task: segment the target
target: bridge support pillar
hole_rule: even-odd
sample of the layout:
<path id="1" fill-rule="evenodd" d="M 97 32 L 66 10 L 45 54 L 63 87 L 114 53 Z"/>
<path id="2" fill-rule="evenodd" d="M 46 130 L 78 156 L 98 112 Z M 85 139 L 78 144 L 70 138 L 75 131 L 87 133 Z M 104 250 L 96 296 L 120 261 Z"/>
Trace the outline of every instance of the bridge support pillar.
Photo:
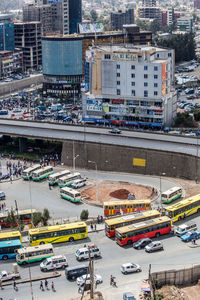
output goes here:
<path id="1" fill-rule="evenodd" d="M 26 138 L 21 138 L 20 136 L 19 141 L 19 151 L 20 153 L 24 152 L 26 142 Z"/>

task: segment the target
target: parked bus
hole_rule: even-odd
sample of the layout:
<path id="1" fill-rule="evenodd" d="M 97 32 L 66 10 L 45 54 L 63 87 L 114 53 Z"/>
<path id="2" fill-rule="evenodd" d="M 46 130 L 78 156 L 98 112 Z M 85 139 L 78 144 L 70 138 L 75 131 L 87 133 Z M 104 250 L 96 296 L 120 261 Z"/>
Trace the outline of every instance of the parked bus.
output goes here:
<path id="1" fill-rule="evenodd" d="M 42 168 L 38 170 L 37 170 L 32 173 L 32 180 L 34 181 L 38 181 L 42 180 L 46 178 L 50 175 L 53 174 L 53 167 L 49 166 L 47 166 Z"/>
<path id="2" fill-rule="evenodd" d="M 80 202 L 81 200 L 81 196 L 80 192 L 73 190 L 72 188 L 64 187 L 65 188 L 61 188 L 60 193 L 60 194 L 62 198 L 70 201 L 74 203 Z"/>
<path id="3" fill-rule="evenodd" d="M 49 185 L 53 185 L 52 186 L 56 184 L 58 184 L 59 179 L 65 176 L 70 174 L 70 171 L 68 170 L 62 170 L 64 171 L 57 172 L 53 174 L 49 175 L 48 181 Z"/>
<path id="4" fill-rule="evenodd" d="M 0 232 L 0 242 L 13 240 L 17 240 L 17 239 L 21 241 L 22 244 L 22 242 L 21 233 L 18 231 L 11 231 L 9 232 Z"/>
<path id="5" fill-rule="evenodd" d="M 27 225 L 31 224 L 32 220 L 32 215 L 37 212 L 35 209 L 28 209 L 26 210 L 21 210 L 17 212 L 18 211 L 14 211 L 15 216 L 19 218 L 20 225 L 21 224 Z M 1 228 L 8 228 L 12 226 L 6 223 L 7 216 L 8 218 L 8 213 L 6 212 L 2 212 L 4 213 L 0 213 L 0 224 Z"/>
<path id="6" fill-rule="evenodd" d="M 25 169 L 22 173 L 22 178 L 25 180 L 30 180 L 32 177 L 32 173 L 37 170 L 40 169 L 41 169 L 41 165 L 39 164 L 35 164 L 37 165 L 34 165 L 30 167 Z"/>
<path id="7" fill-rule="evenodd" d="M 15 258 L 16 256 L 16 250 L 22 247 L 21 242 L 19 239 L 15 239 L 17 240 L 4 241 L 0 241 L 0 259 L 5 260 L 9 259 L 10 258 Z"/>
<path id="8" fill-rule="evenodd" d="M 165 208 L 165 214 L 173 220 L 173 222 L 175 222 L 185 218 L 186 217 L 198 212 L 199 214 L 200 212 L 200 194 L 198 194 L 196 195 L 191 197 L 180 201 L 179 202 L 169 206 Z"/>
<path id="9" fill-rule="evenodd" d="M 156 218 L 161 216 L 161 213 L 156 210 L 147 210 L 149 211 L 145 211 L 131 214 L 115 218 L 110 218 L 112 219 L 105 220 L 105 232 L 108 237 L 114 237 L 115 235 L 115 230 L 118 228 L 136 223 L 150 219 Z"/>
<path id="10" fill-rule="evenodd" d="M 33 246 L 50 243 L 57 243 L 69 241 L 70 242 L 81 239 L 87 238 L 87 226 L 85 222 L 74 222 L 76 223 L 72 223 L 59 225 L 45 227 L 34 229 L 30 229 L 29 232 L 29 237 L 30 245 Z"/>
<path id="11" fill-rule="evenodd" d="M 54 250 L 52 244 L 47 244 L 45 245 L 40 245 L 31 247 L 27 247 L 23 248 L 17 250 L 16 260 L 18 264 L 22 264 L 24 265 L 28 263 L 36 262 L 41 261 L 52 256 L 54 256 Z"/>
<path id="12" fill-rule="evenodd" d="M 164 203 L 170 203 L 175 200 L 181 197 L 182 195 L 182 189 L 179 187 L 174 187 L 162 193 L 161 197 L 161 201 Z"/>
<path id="13" fill-rule="evenodd" d="M 75 174 L 70 174 L 59 179 L 58 184 L 60 188 L 67 186 L 70 186 L 73 182 L 75 180 L 81 178 L 81 174 L 79 173 L 73 173 Z"/>
<path id="14" fill-rule="evenodd" d="M 172 223 L 171 219 L 165 216 L 141 222 L 127 226 L 126 226 L 116 229 L 115 239 L 118 244 L 122 246 L 127 244 L 131 244 L 143 238 L 149 238 L 158 237 L 161 235 L 167 234 L 171 232 L 172 224 Z"/>
<path id="15" fill-rule="evenodd" d="M 114 201 L 104 202 L 104 215 L 106 216 L 110 216 L 124 214 L 130 213 L 143 210 L 149 210 L 151 207 L 151 201 L 149 200 L 128 200 L 120 201 L 112 200 Z"/>

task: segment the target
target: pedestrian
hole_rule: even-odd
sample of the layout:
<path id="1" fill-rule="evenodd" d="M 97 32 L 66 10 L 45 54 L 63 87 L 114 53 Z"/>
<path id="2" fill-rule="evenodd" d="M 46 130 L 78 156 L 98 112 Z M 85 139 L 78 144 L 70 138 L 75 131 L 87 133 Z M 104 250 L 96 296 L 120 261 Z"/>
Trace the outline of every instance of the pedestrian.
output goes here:
<path id="1" fill-rule="evenodd" d="M 14 290 L 17 290 L 17 287 L 15 279 L 13 282 L 13 286 Z"/>
<path id="2" fill-rule="evenodd" d="M 51 184 L 49 182 L 49 190 L 51 190 Z"/>
<path id="3" fill-rule="evenodd" d="M 43 290 L 44 290 L 43 283 L 44 282 L 40 281 L 40 289 Z"/>
<path id="4" fill-rule="evenodd" d="M 55 286 L 53 280 L 51 284 L 52 291 L 55 291 Z"/>
<path id="5" fill-rule="evenodd" d="M 91 222 L 91 228 L 93 231 L 93 224 Z"/>
<path id="6" fill-rule="evenodd" d="M 2 284 L 2 280 L 0 278 L 0 287 L 2 291 L 3 289 Z"/>
<path id="7" fill-rule="evenodd" d="M 48 291 L 48 281 L 49 280 L 45 279 L 45 287 Z"/>
<path id="8" fill-rule="evenodd" d="M 94 228 L 96 232 L 96 227 L 97 225 L 95 223 Z"/>

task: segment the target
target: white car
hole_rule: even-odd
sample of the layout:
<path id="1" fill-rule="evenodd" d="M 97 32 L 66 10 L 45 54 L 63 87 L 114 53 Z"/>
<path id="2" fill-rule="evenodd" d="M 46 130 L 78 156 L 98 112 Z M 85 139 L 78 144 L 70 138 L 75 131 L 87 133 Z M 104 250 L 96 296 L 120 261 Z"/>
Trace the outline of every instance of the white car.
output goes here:
<path id="1" fill-rule="evenodd" d="M 121 266 L 121 271 L 124 275 L 125 274 L 136 272 L 141 272 L 142 270 L 141 266 L 137 264 L 133 263 L 126 263 L 122 265 Z"/>
<path id="2" fill-rule="evenodd" d="M 76 283 L 77 281 L 77 285 L 81 285 L 85 283 L 85 280 L 86 282 L 86 284 L 90 284 L 90 274 L 86 275 L 84 275 L 80 277 L 78 277 Z M 98 284 L 103 282 L 101 275 L 95 274 L 94 277 L 94 281 L 97 285 Z M 87 280 L 86 281 L 86 276 L 87 276 Z"/>

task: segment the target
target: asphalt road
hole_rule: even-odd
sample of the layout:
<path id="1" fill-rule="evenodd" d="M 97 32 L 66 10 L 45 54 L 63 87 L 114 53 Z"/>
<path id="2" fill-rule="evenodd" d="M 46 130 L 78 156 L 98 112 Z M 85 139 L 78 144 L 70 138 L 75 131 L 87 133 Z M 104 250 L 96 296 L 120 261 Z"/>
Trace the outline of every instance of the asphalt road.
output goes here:
<path id="1" fill-rule="evenodd" d="M 22 179 L 15 181 L 11 184 L 10 182 L 5 183 L 1 183 L 0 188 L 6 193 L 7 197 L 6 203 L 8 208 L 15 207 L 15 200 L 17 200 L 19 210 L 20 209 L 27 209 L 34 208 L 38 210 L 42 210 L 44 208 L 48 208 L 53 219 L 65 219 L 70 218 L 70 220 L 76 219 L 80 214 L 83 209 L 88 209 L 89 215 L 95 217 L 99 215 L 103 215 L 103 210 L 102 208 L 85 204 L 74 204 L 61 198 L 59 194 L 61 188 L 56 187 L 49 190 L 47 181 L 39 182 L 28 181 L 24 181 Z M 117 173 L 101 172 L 97 172 L 98 182 L 105 180 L 122 181 L 129 182 L 151 186 L 159 190 L 160 188 L 160 177 L 145 176 L 141 175 Z M 88 178 L 88 184 L 92 183 L 96 185 L 96 172 L 92 171 L 78 170 L 82 176 Z M 163 177 L 162 178 L 162 191 L 166 190 L 174 186 L 174 182 Z M 159 200 L 155 204 L 157 207 L 159 204 Z M 4 173 L 5 171 L 5 165 L 4 167 Z"/>

